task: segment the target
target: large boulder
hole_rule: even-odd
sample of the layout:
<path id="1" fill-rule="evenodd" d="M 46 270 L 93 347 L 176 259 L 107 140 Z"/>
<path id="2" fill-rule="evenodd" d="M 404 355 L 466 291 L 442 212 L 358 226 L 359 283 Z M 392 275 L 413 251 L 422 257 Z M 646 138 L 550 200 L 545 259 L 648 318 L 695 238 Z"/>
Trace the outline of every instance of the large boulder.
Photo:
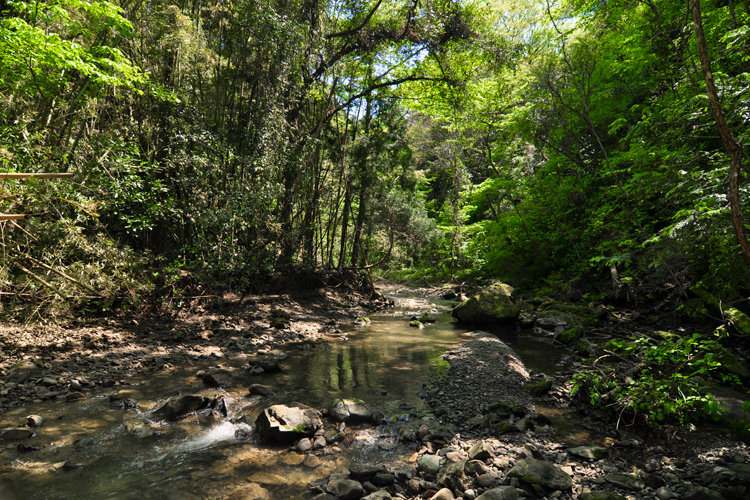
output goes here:
<path id="1" fill-rule="evenodd" d="M 460 324 L 480 325 L 513 322 L 519 317 L 520 310 L 513 297 L 514 288 L 501 282 L 490 286 L 464 301 L 454 308 L 452 314 Z"/>
<path id="2" fill-rule="evenodd" d="M 24 382 L 28 379 L 37 375 L 39 371 L 39 367 L 32 360 L 28 359 L 17 363 L 11 368 L 7 377 L 5 381 L 19 384 Z"/>
<path id="3" fill-rule="evenodd" d="M 255 424 L 258 435 L 263 441 L 276 442 L 291 442 L 306 437 L 312 437 L 316 431 L 322 428 L 321 414 L 312 408 L 304 407 L 291 407 L 284 405 L 273 405 L 262 412 L 257 418 Z"/>
<path id="4" fill-rule="evenodd" d="M 467 463 L 467 460 L 459 460 L 459 461 L 451 463 L 439 470 L 437 477 L 437 483 L 442 486 L 448 487 L 455 491 L 456 490 L 463 491 L 470 487 L 471 479 L 465 473 L 464 469 Z"/>
<path id="5" fill-rule="evenodd" d="M 571 490 L 573 483 L 572 478 L 560 468 L 547 461 L 532 459 L 525 459 L 517 462 L 515 466 L 508 472 L 507 477 L 516 478 L 523 482 L 532 485 L 536 484 L 542 486 L 555 490 Z"/>

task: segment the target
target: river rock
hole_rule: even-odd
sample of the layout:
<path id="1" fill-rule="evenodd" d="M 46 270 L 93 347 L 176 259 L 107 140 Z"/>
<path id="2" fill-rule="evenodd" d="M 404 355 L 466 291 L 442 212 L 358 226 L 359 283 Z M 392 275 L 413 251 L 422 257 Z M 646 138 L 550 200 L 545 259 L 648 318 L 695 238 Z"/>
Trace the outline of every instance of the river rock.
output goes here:
<path id="1" fill-rule="evenodd" d="M 187 415 L 208 407 L 211 402 L 211 399 L 198 395 L 183 395 L 172 399 L 163 406 L 154 412 L 154 415 L 162 416 L 168 420 L 176 420 Z"/>
<path id="2" fill-rule="evenodd" d="M 79 401 L 87 399 L 86 398 L 85 394 L 81 392 L 71 392 L 73 393 L 69 393 L 66 397 L 66 402 L 72 402 Z"/>
<path id="3" fill-rule="evenodd" d="M 37 375 L 39 368 L 32 360 L 28 359 L 16 363 L 10 370 L 6 378 L 6 382 L 10 382 L 20 384 L 32 377 Z"/>
<path id="4" fill-rule="evenodd" d="M 31 428 L 37 428 L 41 427 L 44 423 L 45 419 L 42 417 L 38 415 L 30 415 L 26 417 L 27 419 L 27 426 Z"/>
<path id="5" fill-rule="evenodd" d="M 302 437 L 312 437 L 318 429 L 322 428 L 321 414 L 314 409 L 305 407 L 292 407 L 284 405 L 274 405 L 262 411 L 256 420 L 255 425 L 259 436 L 263 441 L 278 442 L 287 442 L 296 440 Z"/>
<path id="6" fill-rule="evenodd" d="M 27 428 L 10 428 L 2 431 L 2 437 L 9 440 L 23 440 L 31 437 L 35 434 L 31 429 Z"/>
<path id="7" fill-rule="evenodd" d="M 697 486 L 690 490 L 684 498 L 686 500 L 725 500 L 725 497 L 716 491 L 702 486 Z"/>
<path id="8" fill-rule="evenodd" d="M 202 377 L 203 382 L 210 387 L 216 388 L 221 387 L 227 387 L 231 386 L 233 382 L 233 378 L 231 373 L 227 370 L 223 369 L 219 369 L 205 374 Z"/>
<path id="9" fill-rule="evenodd" d="M 342 500 L 358 500 L 363 496 L 364 490 L 362 486 L 359 482 L 349 479 L 340 479 L 336 478 L 329 482 L 327 487 L 329 491 Z"/>
<path id="10" fill-rule="evenodd" d="M 514 322 L 520 313 L 520 309 L 515 303 L 513 296 L 514 287 L 501 283 L 497 283 L 489 287 L 470 298 L 462 302 L 454 308 L 452 314 L 460 324 L 478 325 Z"/>
<path id="11" fill-rule="evenodd" d="M 580 494 L 578 497 L 579 500 L 628 500 L 624 496 L 614 493 L 607 491 L 600 491 L 598 492 L 588 492 Z"/>
<path id="12" fill-rule="evenodd" d="M 641 478 L 634 474 L 627 474 L 619 472 L 612 472 L 605 475 L 605 480 L 616 486 L 633 491 L 639 491 L 645 488 L 646 484 Z"/>
<path id="13" fill-rule="evenodd" d="M 447 488 L 443 488 L 436 492 L 429 500 L 454 500 L 454 496 L 451 490 Z"/>
<path id="14" fill-rule="evenodd" d="M 532 459 L 525 459 L 517 462 L 515 466 L 509 471 L 507 475 L 512 478 L 516 478 L 528 484 L 533 485 L 535 484 L 556 490 L 571 490 L 573 483 L 572 478 L 561 469 L 547 461 Z"/>
<path id="15" fill-rule="evenodd" d="M 437 477 L 437 484 L 456 490 L 465 491 L 470 485 L 471 479 L 463 472 L 467 462 L 466 460 L 459 460 L 459 461 L 451 463 L 439 470 Z"/>
<path id="16" fill-rule="evenodd" d="M 262 370 L 261 373 L 271 373 L 278 372 L 282 370 L 277 357 L 268 355 L 261 355 L 250 359 L 248 363 L 250 367 L 255 368 Z"/>
<path id="17" fill-rule="evenodd" d="M 395 482 L 396 478 L 392 473 L 382 472 L 377 474 L 373 477 L 371 481 L 373 485 L 380 487 L 389 486 Z"/>
<path id="18" fill-rule="evenodd" d="M 441 457 L 434 455 L 423 455 L 418 459 L 417 464 L 418 469 L 425 473 L 430 474 L 436 474 L 440 467 Z"/>
<path id="19" fill-rule="evenodd" d="M 138 439 L 143 439 L 160 436 L 166 433 L 164 429 L 148 422 L 134 420 L 125 422 L 125 427 L 128 434 Z"/>
<path id="20" fill-rule="evenodd" d="M 670 499 L 675 497 L 676 495 L 669 489 L 665 487 L 661 487 L 657 489 L 654 491 L 656 497 L 660 500 L 670 500 Z"/>
<path id="21" fill-rule="evenodd" d="M 270 397 L 275 396 L 274 391 L 269 387 L 264 385 L 258 384 L 254 384 L 249 387 L 249 391 L 250 395 L 258 395 L 264 397 Z"/>
<path id="22" fill-rule="evenodd" d="M 313 449 L 313 440 L 309 438 L 301 438 L 296 446 L 296 450 L 300 453 L 306 453 Z"/>
<path id="23" fill-rule="evenodd" d="M 501 486 L 496 488 L 491 489 L 483 493 L 483 494 L 476 498 L 476 500 L 514 500 L 518 499 L 519 495 L 517 489 L 511 486 Z"/>
<path id="24" fill-rule="evenodd" d="M 581 458 L 591 459 L 591 460 L 604 458 L 608 456 L 609 454 L 608 450 L 605 448 L 593 446 L 579 446 L 579 447 L 568 449 L 568 453 Z"/>
<path id="25" fill-rule="evenodd" d="M 368 422 L 373 423 L 373 413 L 363 401 L 356 399 L 338 399 L 333 401 L 329 409 L 329 416 L 334 420 L 340 422 L 344 422 L 348 424 L 356 424 Z"/>
<path id="26" fill-rule="evenodd" d="M 478 442 L 469 450 L 468 454 L 470 460 L 485 460 L 489 458 L 493 458 L 495 456 L 490 446 L 483 440 Z"/>
<path id="27" fill-rule="evenodd" d="M 380 491 L 373 492 L 373 493 L 363 498 L 362 500 L 392 500 L 391 496 L 388 492 L 384 490 L 380 490 Z"/>
<path id="28" fill-rule="evenodd" d="M 349 478 L 359 481 L 369 481 L 375 477 L 378 473 L 384 472 L 384 468 L 374 465 L 354 462 L 349 465 Z"/>

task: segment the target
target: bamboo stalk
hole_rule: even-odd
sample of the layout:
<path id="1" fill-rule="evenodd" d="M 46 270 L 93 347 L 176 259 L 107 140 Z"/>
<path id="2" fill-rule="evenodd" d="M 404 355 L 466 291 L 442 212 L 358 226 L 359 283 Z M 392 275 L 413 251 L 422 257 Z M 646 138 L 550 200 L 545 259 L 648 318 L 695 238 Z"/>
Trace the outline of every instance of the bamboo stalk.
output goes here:
<path id="1" fill-rule="evenodd" d="M 15 227 L 23 232 L 29 237 L 35 241 L 38 241 L 38 239 L 21 226 L 16 223 L 12 221 L 11 222 L 13 225 Z"/>
<path id="2" fill-rule="evenodd" d="M 18 263 L 19 268 L 25 273 L 31 277 L 37 280 L 52 291 L 65 300 L 68 300 L 68 298 L 65 294 L 42 278 L 36 275 L 31 271 Z"/>
<path id="3" fill-rule="evenodd" d="M 35 264 L 57 274 L 65 279 L 70 281 L 91 292 L 99 297 L 103 297 L 100 293 L 93 288 L 69 276 L 63 272 L 56 269 L 26 254 L 23 256 Z"/>
<path id="4" fill-rule="evenodd" d="M 0 173 L 0 179 L 15 179 L 38 178 L 44 179 L 65 178 L 71 178 L 76 175 L 73 173 Z"/>
<path id="5" fill-rule="evenodd" d="M 30 218 L 31 216 L 27 214 L 0 214 L 0 220 L 22 220 Z"/>

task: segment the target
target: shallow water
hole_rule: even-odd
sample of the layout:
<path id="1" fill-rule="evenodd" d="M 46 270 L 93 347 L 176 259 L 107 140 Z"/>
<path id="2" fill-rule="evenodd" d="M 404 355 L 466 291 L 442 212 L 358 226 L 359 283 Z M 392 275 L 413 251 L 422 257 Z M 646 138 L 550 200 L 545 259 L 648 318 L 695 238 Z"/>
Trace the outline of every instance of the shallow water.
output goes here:
<path id="1" fill-rule="evenodd" d="M 428 408 L 418 394 L 437 366 L 436 361 L 445 350 L 461 342 L 464 331 L 450 323 L 449 303 L 395 296 L 397 307 L 389 313 L 374 315 L 369 325 L 344 331 L 341 337 L 305 350 L 291 344 L 282 348 L 289 356 L 281 362 L 285 370 L 279 375 L 249 377 L 239 368 L 248 361 L 241 356 L 233 359 L 216 359 L 128 379 L 124 385 L 88 395 L 90 399 L 75 403 L 55 401 L 29 405 L 0 415 L 0 429 L 24 425 L 27 415 L 38 414 L 46 420 L 36 436 L 22 441 L 23 445 L 37 451 L 21 452 L 17 442 L 3 441 L 0 448 L 0 499 L 184 499 L 206 498 L 249 499 L 310 499 L 307 483 L 345 469 L 349 460 L 376 462 L 391 465 L 404 464 L 412 451 L 398 445 L 388 426 L 358 433 L 338 454 L 327 448 L 315 461 L 282 447 L 267 446 L 258 442 L 245 422 L 253 422 L 260 410 L 271 404 L 296 401 L 321 409 L 336 397 L 360 398 L 392 420 L 402 421 L 417 418 Z M 176 394 L 199 394 L 210 397 L 224 396 L 229 399 L 227 418 L 196 416 L 170 423 L 153 418 L 150 413 Z M 516 336 L 507 340 L 539 372 L 555 369 L 555 354 L 548 344 L 536 345 L 534 340 Z M 207 388 L 195 372 L 220 366 L 237 369 L 233 386 L 225 390 Z M 140 403 L 140 409 L 124 411 L 110 408 L 108 396 L 117 392 Z M 254 382 L 271 386 L 278 396 L 264 399 L 248 395 L 247 387 Z M 409 317 L 426 313 L 438 320 L 422 329 L 408 327 Z M 138 439 L 126 430 L 134 425 L 156 430 L 161 435 Z M 240 431 L 245 431 L 251 438 L 243 440 Z"/>

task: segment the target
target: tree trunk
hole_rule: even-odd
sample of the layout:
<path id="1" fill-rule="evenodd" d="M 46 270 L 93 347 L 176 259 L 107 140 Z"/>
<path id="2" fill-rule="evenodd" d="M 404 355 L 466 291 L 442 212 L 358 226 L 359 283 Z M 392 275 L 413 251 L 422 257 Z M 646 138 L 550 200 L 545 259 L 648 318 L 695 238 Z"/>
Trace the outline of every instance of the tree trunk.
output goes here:
<path id="1" fill-rule="evenodd" d="M 738 241 L 742 251 L 746 258 L 750 263 L 750 248 L 745 235 L 739 194 L 740 174 L 743 152 L 743 148 L 734 137 L 728 125 L 719 99 L 718 92 L 713 79 L 703 27 L 700 6 L 700 0 L 691 0 L 693 21 L 695 26 L 696 38 L 700 61 L 705 80 L 712 113 L 723 143 L 731 159 L 729 176 L 730 184 L 730 190 L 729 197 L 733 223 Z"/>

